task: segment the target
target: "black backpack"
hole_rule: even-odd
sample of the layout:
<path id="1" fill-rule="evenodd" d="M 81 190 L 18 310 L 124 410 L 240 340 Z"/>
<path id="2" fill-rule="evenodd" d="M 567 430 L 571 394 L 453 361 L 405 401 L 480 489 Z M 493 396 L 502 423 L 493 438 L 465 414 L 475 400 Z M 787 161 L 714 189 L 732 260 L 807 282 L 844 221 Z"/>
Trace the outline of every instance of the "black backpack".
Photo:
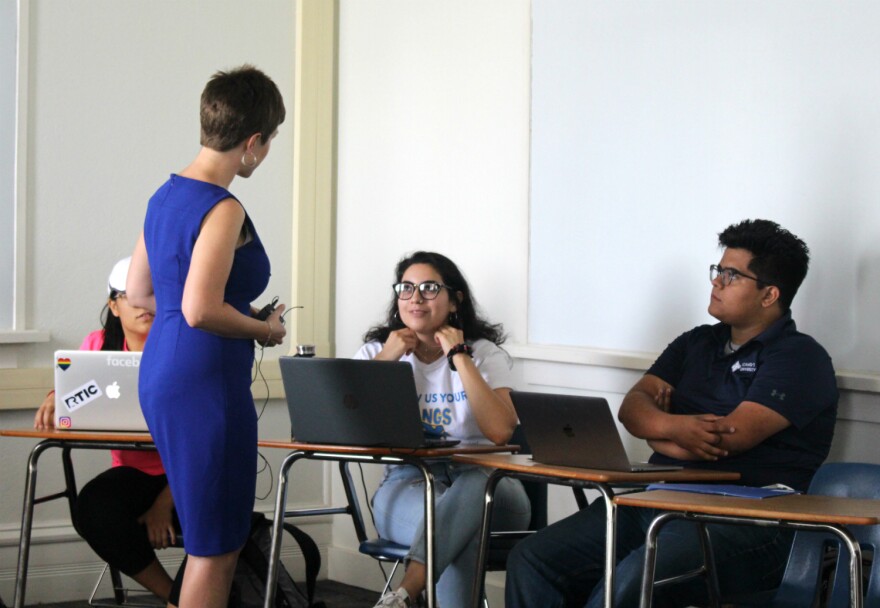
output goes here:
<path id="1" fill-rule="evenodd" d="M 228 604 L 229 608 L 263 608 L 265 595 L 265 584 L 268 573 L 268 564 L 270 555 L 272 523 L 263 514 L 254 512 L 252 516 L 251 532 L 240 553 L 237 563 Z M 314 602 L 315 585 L 321 562 L 321 558 L 317 545 L 309 535 L 292 524 L 285 522 L 283 527 L 298 543 L 306 563 L 306 594 L 299 588 L 282 563 L 279 563 L 274 606 L 278 608 L 327 608 L 323 602 Z M 178 605 L 179 589 L 186 563 L 185 557 L 177 576 L 170 600 L 172 604 Z"/>
<path id="2" fill-rule="evenodd" d="M 262 514 L 254 513 L 252 521 L 251 533 L 240 553 L 233 581 L 229 604 L 230 608 L 262 608 L 265 596 L 265 583 L 268 573 L 268 565 L 271 548 L 272 522 Z M 325 608 L 324 602 L 314 603 L 315 582 L 320 568 L 321 558 L 317 545 L 309 535 L 292 524 L 285 522 L 282 526 L 298 543 L 306 562 L 306 594 L 302 592 L 284 566 L 279 562 L 274 607 L 279 608 Z"/>

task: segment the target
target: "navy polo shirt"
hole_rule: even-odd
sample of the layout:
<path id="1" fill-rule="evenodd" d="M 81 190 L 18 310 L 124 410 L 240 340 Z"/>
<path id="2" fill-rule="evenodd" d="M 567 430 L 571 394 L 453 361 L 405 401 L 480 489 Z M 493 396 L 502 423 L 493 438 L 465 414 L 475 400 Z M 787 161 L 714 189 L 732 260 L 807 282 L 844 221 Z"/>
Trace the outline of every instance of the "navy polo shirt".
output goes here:
<path id="1" fill-rule="evenodd" d="M 651 462 L 685 464 L 690 467 L 740 472 L 742 484 L 756 486 L 781 483 L 802 491 L 807 489 L 814 473 L 828 455 L 836 422 L 838 394 L 835 375 L 829 355 L 813 338 L 798 332 L 789 312 L 760 334 L 731 354 L 725 354 L 725 346 L 730 338 L 730 327 L 722 323 L 701 326 L 681 335 L 666 348 L 647 373 L 657 376 L 673 386 L 670 411 L 675 414 L 705 414 L 728 415 L 743 401 L 756 402 L 782 415 L 790 422 L 789 426 L 748 451 L 714 461 L 689 461 L 684 463 L 657 453 L 652 456 Z"/>

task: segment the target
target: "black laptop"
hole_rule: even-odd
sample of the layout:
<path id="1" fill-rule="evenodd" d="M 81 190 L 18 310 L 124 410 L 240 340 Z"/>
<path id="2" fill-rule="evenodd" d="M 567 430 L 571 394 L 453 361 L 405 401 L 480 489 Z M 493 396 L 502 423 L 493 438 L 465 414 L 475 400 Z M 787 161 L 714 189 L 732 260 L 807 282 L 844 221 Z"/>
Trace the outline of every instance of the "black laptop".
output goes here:
<path id="1" fill-rule="evenodd" d="M 672 465 L 660 465 L 643 462 L 630 462 L 608 403 L 604 398 L 512 391 L 511 398 L 532 451 L 534 461 L 547 464 L 614 471 L 635 472 L 677 470 L 683 467 Z"/>
<path id="2" fill-rule="evenodd" d="M 366 447 L 434 448 L 455 446 L 459 441 L 428 435 L 422 423 L 412 368 L 407 362 L 323 358 L 281 357 L 279 360 L 291 423 L 291 435 L 295 441 L 320 444 L 333 444 Z"/>

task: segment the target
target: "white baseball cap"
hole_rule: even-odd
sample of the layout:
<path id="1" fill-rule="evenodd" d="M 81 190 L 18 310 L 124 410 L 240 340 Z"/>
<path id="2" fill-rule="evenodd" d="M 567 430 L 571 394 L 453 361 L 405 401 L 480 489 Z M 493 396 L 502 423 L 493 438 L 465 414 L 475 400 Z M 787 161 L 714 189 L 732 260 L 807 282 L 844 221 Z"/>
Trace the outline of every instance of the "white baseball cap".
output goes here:
<path id="1" fill-rule="evenodd" d="M 126 281 L 131 259 L 131 255 L 118 261 L 114 266 L 108 278 L 108 295 L 113 291 L 122 292 L 124 293 L 126 289 Z"/>

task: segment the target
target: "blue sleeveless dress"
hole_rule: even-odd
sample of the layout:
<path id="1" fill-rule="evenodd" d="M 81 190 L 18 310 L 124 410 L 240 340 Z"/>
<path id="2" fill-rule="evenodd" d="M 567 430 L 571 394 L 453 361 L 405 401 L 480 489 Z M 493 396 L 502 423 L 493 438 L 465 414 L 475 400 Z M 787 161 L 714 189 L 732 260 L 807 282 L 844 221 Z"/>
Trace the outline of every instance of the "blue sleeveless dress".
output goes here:
<path id="1" fill-rule="evenodd" d="M 254 350 L 254 340 L 226 338 L 188 326 L 181 311 L 182 297 L 194 247 L 204 217 L 219 201 L 234 197 L 223 187 L 174 175 L 150 198 L 144 226 L 144 235 L 156 301 L 156 316 L 144 348 L 139 379 L 139 393 L 142 409 L 166 470 L 182 529 L 187 553 L 197 556 L 219 555 L 240 548 L 248 536 L 255 493 L 257 461 L 257 419 L 250 387 Z M 269 260 L 249 217 L 244 220 L 252 240 L 236 250 L 231 271 L 225 290 L 225 301 L 244 314 L 250 314 L 250 304 L 264 291 L 270 276 Z"/>

